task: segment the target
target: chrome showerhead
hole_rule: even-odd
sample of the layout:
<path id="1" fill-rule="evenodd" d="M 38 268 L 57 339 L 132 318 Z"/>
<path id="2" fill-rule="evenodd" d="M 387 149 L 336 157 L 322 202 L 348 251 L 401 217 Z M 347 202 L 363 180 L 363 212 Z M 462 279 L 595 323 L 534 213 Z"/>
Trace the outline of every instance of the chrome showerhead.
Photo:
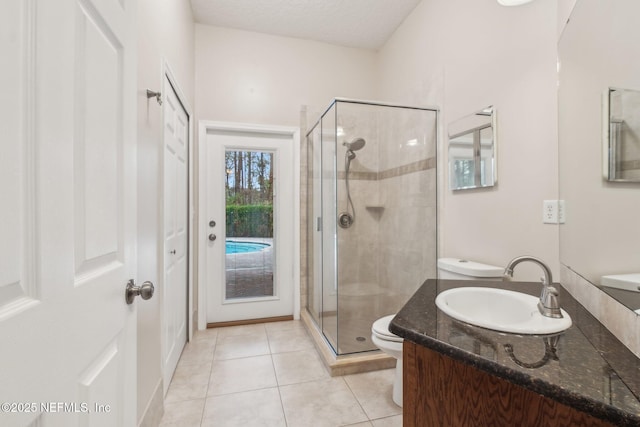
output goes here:
<path id="1" fill-rule="evenodd" d="M 343 142 L 343 145 L 347 147 L 347 150 L 352 151 L 357 151 L 361 149 L 365 146 L 366 142 L 363 138 L 356 138 L 349 142 Z"/>

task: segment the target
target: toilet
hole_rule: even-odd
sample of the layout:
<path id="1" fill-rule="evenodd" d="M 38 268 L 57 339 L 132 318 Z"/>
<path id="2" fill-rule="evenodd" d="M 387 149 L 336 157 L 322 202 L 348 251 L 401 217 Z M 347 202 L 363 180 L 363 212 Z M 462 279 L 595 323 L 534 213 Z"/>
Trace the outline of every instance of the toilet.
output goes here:
<path id="1" fill-rule="evenodd" d="M 372 324 L 372 341 L 380 350 L 396 359 L 396 365 L 392 396 L 393 400 L 397 405 L 402 407 L 402 355 L 403 339 L 389 331 L 389 325 L 396 314 L 391 314 L 378 319 Z M 438 278 L 443 279 L 470 280 L 501 280 L 504 271 L 504 268 L 461 259 L 451 258 L 443 258 L 438 260 Z"/>
<path id="2" fill-rule="evenodd" d="M 444 279 L 467 280 L 501 280 L 504 273 L 504 267 L 495 266 L 467 260 L 454 258 L 442 258 L 438 260 L 438 279 Z"/>
<path id="3" fill-rule="evenodd" d="M 394 357 L 396 361 L 395 375 L 392 394 L 393 400 L 398 406 L 402 407 L 402 357 L 403 339 L 389 331 L 389 324 L 396 314 L 392 314 L 381 318 L 375 321 L 372 326 L 372 334 L 371 338 L 374 345 L 388 355 Z"/>

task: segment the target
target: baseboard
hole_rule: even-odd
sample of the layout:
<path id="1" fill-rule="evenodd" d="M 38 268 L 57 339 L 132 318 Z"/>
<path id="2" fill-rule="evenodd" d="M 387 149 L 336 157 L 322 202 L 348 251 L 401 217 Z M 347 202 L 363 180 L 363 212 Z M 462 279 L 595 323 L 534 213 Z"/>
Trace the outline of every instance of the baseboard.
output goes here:
<path id="1" fill-rule="evenodd" d="M 139 427 L 156 427 L 159 425 L 164 414 L 163 382 L 161 378 L 156 386 L 156 387 L 152 397 L 149 401 L 142 415 L 138 424 Z"/>
<path id="2" fill-rule="evenodd" d="M 233 326 L 248 325 L 262 323 L 276 322 L 285 321 L 290 321 L 294 319 L 294 315 L 286 315 L 288 316 L 283 316 L 264 318 L 252 319 L 233 321 L 221 322 L 207 323 L 207 328 L 213 328 Z"/>

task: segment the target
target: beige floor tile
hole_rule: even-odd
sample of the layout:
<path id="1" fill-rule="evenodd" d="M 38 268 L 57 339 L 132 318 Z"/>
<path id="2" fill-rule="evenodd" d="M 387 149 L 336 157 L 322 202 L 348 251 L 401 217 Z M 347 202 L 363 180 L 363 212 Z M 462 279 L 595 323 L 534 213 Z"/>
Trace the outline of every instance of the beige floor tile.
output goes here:
<path id="1" fill-rule="evenodd" d="M 272 355 L 277 379 L 279 385 L 286 385 L 322 379 L 328 379 L 331 377 L 314 349 L 275 354 Z"/>
<path id="2" fill-rule="evenodd" d="M 306 331 L 303 329 L 290 329 L 288 330 L 283 330 L 270 332 L 268 335 L 270 349 L 272 354 L 302 350 L 315 348 L 313 342 Z"/>
<path id="3" fill-rule="evenodd" d="M 179 364 L 184 365 L 188 365 L 208 363 L 212 361 L 215 348 L 215 346 L 206 345 L 190 342 L 185 347 L 179 360 Z"/>
<path id="4" fill-rule="evenodd" d="M 215 345 L 216 340 L 218 335 L 218 328 L 212 328 L 208 329 L 195 331 L 191 342 L 206 342 Z"/>
<path id="5" fill-rule="evenodd" d="M 213 362 L 209 384 L 208 396 L 227 394 L 273 387 L 278 385 L 276 379 L 271 355 L 260 356 L 225 360 L 217 360 Z"/>
<path id="6" fill-rule="evenodd" d="M 263 336 L 250 334 L 246 335 L 236 335 L 223 338 L 218 337 L 218 342 L 215 349 L 214 360 L 223 360 L 237 358 L 265 355 L 270 353 L 268 342 L 265 333 Z"/>
<path id="7" fill-rule="evenodd" d="M 290 320 L 292 321 L 287 321 L 264 323 L 267 334 L 280 331 L 285 331 L 301 329 L 301 330 L 305 330 L 304 324 L 299 320 Z"/>
<path id="8" fill-rule="evenodd" d="M 265 389 L 217 396 L 208 398 L 205 405 L 202 426 L 221 427 L 245 427 L 254 426 L 277 427 L 287 427 L 277 387 Z"/>
<path id="9" fill-rule="evenodd" d="M 173 377 L 165 402 L 165 414 L 159 426 L 167 427 L 216 426 L 276 426 L 299 427 L 345 426 L 354 427 L 400 427 L 402 423 L 401 409 L 392 402 L 391 395 L 394 369 L 334 378 L 330 377 L 300 321 L 286 321 L 262 324 L 213 329 L 198 332 L 184 350 Z"/>
<path id="10" fill-rule="evenodd" d="M 233 336 L 248 335 L 259 336 L 261 337 L 266 336 L 266 332 L 264 324 L 251 324 L 249 325 L 244 325 L 225 327 L 219 328 L 215 328 L 218 332 L 218 340 L 229 337 Z"/>
<path id="11" fill-rule="evenodd" d="M 178 363 L 171 382 L 172 384 L 177 383 L 189 383 L 208 384 L 212 365 L 212 361 L 207 361 L 209 362 L 194 364 L 186 364 Z"/>
<path id="12" fill-rule="evenodd" d="M 342 378 L 331 378 L 327 380 L 314 381 L 279 387 L 288 427 L 332 427 L 368 421 L 367 417 L 352 393 Z"/>
<path id="13" fill-rule="evenodd" d="M 199 399 L 187 401 L 170 403 L 165 403 L 164 408 L 165 412 L 160 424 L 160 427 L 178 426 L 184 427 L 199 426 L 202 420 L 202 417 L 205 404 L 205 399 Z"/>
<path id="14" fill-rule="evenodd" d="M 386 370 L 375 371 L 344 376 L 344 379 L 354 394 L 369 418 L 374 419 L 402 414 L 402 409 L 393 402 L 392 397 L 392 391 L 395 372 L 395 369 L 384 369 Z"/>
<path id="15" fill-rule="evenodd" d="M 208 383 L 190 383 L 186 382 L 178 383 L 172 381 L 165 398 L 165 403 L 167 403 L 206 398 L 208 387 Z"/>
<path id="16" fill-rule="evenodd" d="M 372 420 L 372 425 L 375 427 L 403 427 L 403 415 L 397 415 L 395 416 L 389 417 Z"/>

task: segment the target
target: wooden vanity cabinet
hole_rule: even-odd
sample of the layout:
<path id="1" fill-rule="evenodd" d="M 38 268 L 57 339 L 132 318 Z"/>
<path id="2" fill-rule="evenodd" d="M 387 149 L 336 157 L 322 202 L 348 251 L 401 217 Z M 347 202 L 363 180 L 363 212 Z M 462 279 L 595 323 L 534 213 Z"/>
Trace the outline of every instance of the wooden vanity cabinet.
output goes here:
<path id="1" fill-rule="evenodd" d="M 463 427 L 471 426 L 484 427 L 521 427 L 528 426 L 561 427 L 577 426 L 584 427 L 615 427 L 609 423 L 505 380 L 460 362 L 440 353 L 409 341 L 405 339 L 403 346 L 403 426 L 408 427 L 438 426 Z"/>

